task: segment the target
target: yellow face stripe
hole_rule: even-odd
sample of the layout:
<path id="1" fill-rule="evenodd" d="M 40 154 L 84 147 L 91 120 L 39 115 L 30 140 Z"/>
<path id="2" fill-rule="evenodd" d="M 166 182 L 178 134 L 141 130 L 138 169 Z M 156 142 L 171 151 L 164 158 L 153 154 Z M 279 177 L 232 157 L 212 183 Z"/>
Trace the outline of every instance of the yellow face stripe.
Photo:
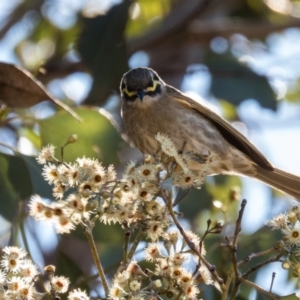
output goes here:
<path id="1" fill-rule="evenodd" d="M 151 91 L 155 91 L 157 87 L 157 86 L 159 83 L 159 81 L 157 80 L 153 80 L 153 86 L 149 87 L 146 88 L 147 93 L 148 92 Z"/>
<path id="2" fill-rule="evenodd" d="M 137 94 L 136 91 L 128 91 L 126 87 L 125 89 L 121 90 L 129 96 L 129 97 L 133 96 Z"/>
<path id="3" fill-rule="evenodd" d="M 155 91 L 157 87 L 160 83 L 158 80 L 153 80 L 153 86 L 150 86 L 145 89 L 146 92 L 151 92 Z M 126 87 L 121 91 L 124 93 L 128 96 L 131 97 L 138 94 L 137 93 L 136 91 L 128 91 L 127 87 Z"/>

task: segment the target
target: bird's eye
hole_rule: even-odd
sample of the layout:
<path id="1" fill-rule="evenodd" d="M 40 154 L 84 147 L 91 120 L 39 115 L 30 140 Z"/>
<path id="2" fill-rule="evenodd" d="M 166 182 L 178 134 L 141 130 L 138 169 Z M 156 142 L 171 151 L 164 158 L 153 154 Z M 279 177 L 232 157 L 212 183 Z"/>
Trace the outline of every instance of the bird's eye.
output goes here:
<path id="1" fill-rule="evenodd" d="M 123 81 L 121 85 L 121 88 L 123 91 L 126 87 L 126 85 L 124 81 Z"/>
<path id="2" fill-rule="evenodd" d="M 151 82 L 150 80 L 147 86 L 149 88 L 153 88 L 154 84 L 154 83 L 151 79 Z"/>

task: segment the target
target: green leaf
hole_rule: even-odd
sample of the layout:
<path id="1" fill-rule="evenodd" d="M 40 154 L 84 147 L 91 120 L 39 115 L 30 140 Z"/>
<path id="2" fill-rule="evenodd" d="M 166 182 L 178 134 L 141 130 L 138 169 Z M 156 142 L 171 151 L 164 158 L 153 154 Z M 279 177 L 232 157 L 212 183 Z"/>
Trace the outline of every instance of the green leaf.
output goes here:
<path id="1" fill-rule="evenodd" d="M 126 46 L 124 37 L 124 33 L 128 17 L 128 11 L 131 1 L 125 0 L 121 4 L 113 6 L 107 14 L 90 19 L 84 19 L 84 24 L 85 26 L 79 38 L 78 49 L 85 64 L 90 68 L 94 81 L 86 103 L 96 105 L 104 104 L 104 103 L 113 90 L 118 90 L 122 75 L 128 70 Z"/>
<path id="2" fill-rule="evenodd" d="M 246 99 L 255 99 L 260 103 L 262 107 L 269 108 L 276 111 L 277 103 L 276 97 L 266 77 L 256 73 L 244 64 L 237 61 L 237 59 L 228 54 L 224 55 L 217 55 L 211 54 L 205 62 L 209 68 L 212 76 L 211 90 L 214 95 L 218 98 L 224 99 L 236 105 L 238 105 Z"/>
<path id="3" fill-rule="evenodd" d="M 11 221 L 15 216 L 18 206 L 18 202 L 29 198 L 33 194 L 37 193 L 43 197 L 51 197 L 51 187 L 46 183 L 42 177 L 42 167 L 38 165 L 34 157 L 27 156 L 19 154 L 15 156 L 0 153 L 0 204 L 0 212 L 3 217 Z"/>
<path id="4" fill-rule="evenodd" d="M 29 173 L 32 187 L 32 194 L 37 194 L 45 198 L 52 198 L 52 189 L 50 185 L 46 182 L 42 176 L 42 166 L 38 164 L 35 157 L 22 155 L 19 157 L 21 157 L 24 163 L 25 163 Z"/>
<path id="5" fill-rule="evenodd" d="M 70 282 L 75 282 L 79 277 L 83 275 L 83 274 L 79 267 L 76 263 L 77 262 L 73 260 L 64 253 L 60 251 L 58 251 L 57 260 L 56 262 L 57 270 L 56 269 L 57 274 L 63 275 L 67 277 L 72 281 Z M 80 287 L 87 290 L 87 285 L 82 279 L 82 284 L 83 282 L 86 284 L 83 286 Z"/>
<path id="6" fill-rule="evenodd" d="M 6 219 L 12 221 L 12 220 L 14 216 L 13 212 L 16 211 L 17 207 L 17 194 L 10 180 L 9 175 L 9 159 L 1 154 L 0 155 L 0 192 L 1 190 L 0 197 L 0 206 L 1 216 L 2 216 Z"/>
<path id="7" fill-rule="evenodd" d="M 137 36 L 141 36 L 143 33 L 148 32 L 162 22 L 163 22 L 164 18 L 168 17 L 173 4 L 174 6 L 174 1 L 170 0 L 151 1 L 147 0 L 138 0 L 134 2 L 130 8 L 130 12 L 134 11 L 138 7 L 139 12 L 134 18 L 130 18 L 126 27 L 126 34 L 127 38 L 133 38 Z"/>
<path id="8" fill-rule="evenodd" d="M 76 143 L 68 145 L 65 150 L 64 155 L 65 161 L 74 161 L 76 158 L 84 156 L 97 158 L 105 164 L 118 163 L 119 161 L 117 152 L 121 149 L 123 142 L 118 132 L 104 113 L 92 108 L 77 108 L 76 113 L 82 118 L 82 122 L 78 122 L 68 114 L 66 112 L 62 111 L 47 119 L 42 120 L 39 124 L 40 128 L 42 143 L 43 145 L 52 144 L 57 147 L 56 150 L 56 155 L 60 160 L 60 147 L 64 145 L 71 134 L 77 134 L 78 140 Z"/>

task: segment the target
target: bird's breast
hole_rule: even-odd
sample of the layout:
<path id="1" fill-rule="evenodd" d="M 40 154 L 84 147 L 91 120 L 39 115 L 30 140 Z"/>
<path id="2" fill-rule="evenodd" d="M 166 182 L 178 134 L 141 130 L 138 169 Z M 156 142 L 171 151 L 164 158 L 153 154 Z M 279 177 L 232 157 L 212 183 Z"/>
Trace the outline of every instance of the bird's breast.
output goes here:
<path id="1" fill-rule="evenodd" d="M 215 157 L 210 163 L 211 165 L 208 174 L 232 173 L 236 172 L 246 174 L 252 172 L 252 165 L 245 155 L 238 150 L 234 148 L 225 140 L 221 134 L 213 124 L 199 113 L 191 109 L 176 106 L 171 103 L 167 105 L 162 105 L 158 102 L 148 103 L 146 110 L 139 102 L 136 106 L 127 106 L 122 108 L 122 114 L 125 126 L 128 134 L 137 148 L 145 154 L 155 155 L 161 146 L 155 138 L 157 133 L 161 133 L 167 135 L 173 142 L 178 150 L 182 150 L 195 158 L 195 162 L 190 164 L 192 169 L 198 169 L 203 166 L 197 161 L 197 157 Z"/>
<path id="2" fill-rule="evenodd" d="M 141 106 L 145 103 L 136 103 L 136 105 L 126 106 L 122 107 L 122 113 L 126 129 L 128 134 L 132 139 L 137 148 L 144 153 L 155 154 L 160 147 L 155 137 L 158 132 L 166 135 L 171 138 L 178 150 L 182 149 L 183 145 L 186 151 L 193 152 L 200 154 L 208 154 L 212 152 L 225 157 L 227 149 L 227 143 L 220 134 L 218 130 L 206 119 L 194 110 L 179 106 L 174 103 L 165 101 L 154 101 L 150 103 L 151 99 L 146 106 Z"/>

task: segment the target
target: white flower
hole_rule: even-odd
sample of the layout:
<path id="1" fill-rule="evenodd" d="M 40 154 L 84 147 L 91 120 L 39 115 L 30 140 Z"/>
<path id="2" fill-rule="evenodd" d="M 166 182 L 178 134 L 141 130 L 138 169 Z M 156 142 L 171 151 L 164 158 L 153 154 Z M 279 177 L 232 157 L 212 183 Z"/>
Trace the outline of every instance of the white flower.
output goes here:
<path id="1" fill-rule="evenodd" d="M 284 235 L 284 239 L 288 245 L 292 245 L 290 246 L 296 245 L 300 245 L 300 227 L 298 223 L 297 225 L 292 228 L 288 228 L 288 227 L 281 230 Z"/>
<path id="2" fill-rule="evenodd" d="M 147 180 L 152 181 L 157 179 L 157 173 L 156 166 L 153 164 L 143 164 L 138 168 L 139 178 L 143 180 Z"/>
<path id="3" fill-rule="evenodd" d="M 59 293 L 64 293 L 68 290 L 69 284 L 69 279 L 68 279 L 63 276 L 54 276 L 52 280 L 51 281 L 51 285 L 54 290 Z"/>
<path id="4" fill-rule="evenodd" d="M 75 225 L 72 222 L 70 217 L 65 215 L 62 215 L 56 219 L 54 223 L 55 225 L 55 229 L 58 234 L 70 233 L 71 231 L 75 229 Z"/>
<path id="5" fill-rule="evenodd" d="M 286 228 L 287 226 L 287 215 L 286 213 L 282 213 L 272 218 L 267 224 L 267 226 L 271 227 L 272 229 L 273 230 Z"/>
<path id="6" fill-rule="evenodd" d="M 91 297 L 87 296 L 86 292 L 80 290 L 80 289 L 76 289 L 72 291 L 69 294 L 67 299 L 70 300 L 90 300 L 90 298 Z"/>
<path id="7" fill-rule="evenodd" d="M 48 164 L 43 167 L 43 170 L 42 175 L 46 181 L 48 181 L 49 184 L 56 183 L 58 180 L 59 176 L 58 167 L 56 165 L 52 164 Z"/>
<path id="8" fill-rule="evenodd" d="M 48 146 L 43 147 L 38 156 L 36 159 L 39 164 L 44 164 L 48 161 L 54 161 L 56 160 L 54 156 L 55 151 L 55 147 L 52 145 L 46 145 Z"/>
<path id="9" fill-rule="evenodd" d="M 129 286 L 131 290 L 135 292 L 139 290 L 141 287 L 141 282 L 140 282 L 137 280 L 132 280 L 131 282 L 130 280 Z"/>
<path id="10" fill-rule="evenodd" d="M 145 250 L 145 260 L 151 262 L 155 261 L 156 259 L 161 257 L 160 249 L 156 243 L 149 243 L 146 249 Z"/>
<path id="11" fill-rule="evenodd" d="M 37 220 L 41 220 L 45 219 L 44 211 L 47 206 L 42 200 L 40 196 L 38 195 L 33 195 L 29 204 L 28 203 L 29 209 L 29 215 L 33 217 Z"/>
<path id="12" fill-rule="evenodd" d="M 1 250 L 5 253 L 5 257 L 7 257 L 13 259 L 20 259 L 24 258 L 27 254 L 27 252 L 20 248 L 15 246 L 8 246 L 2 249 L 4 250 Z"/>
<path id="13" fill-rule="evenodd" d="M 200 274 L 205 284 L 208 285 L 213 284 L 213 281 L 211 277 L 211 273 L 209 271 L 203 264 L 199 269 Z"/>
<path id="14" fill-rule="evenodd" d="M 122 288 L 118 285 L 117 284 L 113 284 L 113 285 L 110 289 L 109 293 L 109 297 L 108 298 L 112 300 L 121 300 L 126 299 L 123 297 L 127 294 L 126 293 L 123 288 Z"/>

